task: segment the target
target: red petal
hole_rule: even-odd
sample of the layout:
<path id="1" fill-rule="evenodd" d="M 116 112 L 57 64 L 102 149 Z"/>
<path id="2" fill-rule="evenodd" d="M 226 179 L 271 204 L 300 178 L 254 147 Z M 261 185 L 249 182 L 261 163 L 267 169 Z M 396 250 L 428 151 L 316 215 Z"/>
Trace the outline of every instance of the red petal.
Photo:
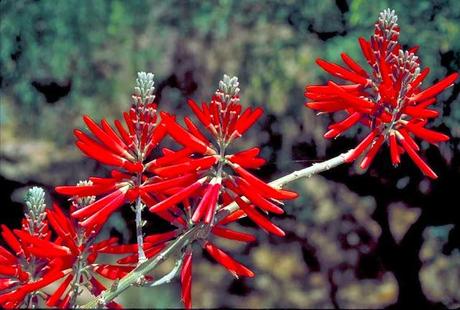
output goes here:
<path id="1" fill-rule="evenodd" d="M 151 212 L 160 212 L 165 210 L 180 202 L 189 197 L 201 187 L 204 180 L 198 180 L 198 181 L 192 184 L 173 195 L 164 200 L 149 208 L 150 213 Z"/>
<path id="2" fill-rule="evenodd" d="M 458 73 L 453 73 L 430 87 L 415 95 L 411 97 L 411 100 L 418 102 L 428 99 L 435 96 L 451 85 L 452 85 L 455 80 L 457 79 L 458 75 Z"/>
<path id="3" fill-rule="evenodd" d="M 393 133 L 391 133 L 389 139 L 390 152 L 392 164 L 395 166 L 399 165 L 400 161 L 400 156 L 398 147 L 396 139 L 396 135 Z"/>
<path id="4" fill-rule="evenodd" d="M 70 283 L 74 277 L 72 274 L 69 274 L 61 284 L 55 291 L 48 299 L 46 303 L 47 306 L 52 307 L 56 306 L 57 303 L 61 297 L 64 293 Z"/>
<path id="5" fill-rule="evenodd" d="M 218 224 L 223 225 L 239 220 L 241 218 L 246 216 L 245 212 L 242 210 L 237 210 L 235 211 L 229 215 L 228 215 L 220 221 L 219 220 Z"/>
<path id="6" fill-rule="evenodd" d="M 245 233 L 236 231 L 220 226 L 214 226 L 211 231 L 211 232 L 217 236 L 222 237 L 228 239 L 245 242 L 252 242 L 256 240 L 255 236 Z"/>
<path id="7" fill-rule="evenodd" d="M 83 119 L 84 121 L 92 133 L 108 148 L 113 152 L 124 157 L 126 156 L 124 155 L 128 155 L 130 156 L 123 147 L 123 144 L 119 144 L 120 140 L 118 139 L 114 139 L 99 127 L 91 118 L 84 114 Z"/>
<path id="8" fill-rule="evenodd" d="M 240 197 L 236 197 L 235 200 L 243 211 L 245 212 L 252 221 L 268 232 L 281 237 L 284 237 L 285 235 L 284 231 L 282 230 L 257 211 L 254 207 L 244 202 Z"/>
<path id="9" fill-rule="evenodd" d="M 407 106 L 403 109 L 403 113 L 405 113 L 415 118 L 434 118 L 438 116 L 439 116 L 439 112 L 435 110 L 426 109 L 420 108 L 417 106 Z"/>
<path id="10" fill-rule="evenodd" d="M 192 277 L 192 253 L 191 251 L 187 251 L 185 255 L 184 260 L 182 264 L 181 273 L 180 277 L 182 290 L 181 293 L 181 298 L 183 302 L 186 309 L 191 309 L 192 304 L 191 303 L 191 299 Z"/>
<path id="11" fill-rule="evenodd" d="M 348 93 L 342 89 L 341 88 L 340 86 L 335 83 L 329 80 L 328 85 L 329 85 L 335 90 L 337 95 L 339 95 L 341 99 L 345 100 L 347 102 L 353 107 L 360 111 L 364 112 L 369 113 L 375 105 L 374 103 L 364 99 L 358 97 Z"/>
<path id="12" fill-rule="evenodd" d="M 117 200 L 124 196 L 128 188 L 126 187 L 122 187 L 124 188 L 119 189 L 108 195 L 100 199 L 89 205 L 77 210 L 76 211 L 72 213 L 72 216 L 78 219 L 81 219 L 89 216 L 94 214 L 97 210 L 98 211 L 114 200 Z"/>
<path id="13" fill-rule="evenodd" d="M 317 64 L 330 74 L 343 79 L 366 86 L 368 83 L 368 79 L 361 76 L 353 72 L 348 70 L 343 67 L 336 64 L 330 63 L 326 61 L 321 59 L 317 59 L 316 62 Z"/>
<path id="14" fill-rule="evenodd" d="M 16 257 L 10 253 L 10 252 L 0 245 L 0 263 L 3 264 L 13 264 L 15 261 L 16 263 Z"/>
<path id="15" fill-rule="evenodd" d="M 196 174 L 194 173 L 191 173 L 168 180 L 163 181 L 145 185 L 141 187 L 141 191 L 142 190 L 149 193 L 152 192 L 154 193 L 161 192 L 169 188 L 173 187 L 189 185 L 192 181 L 196 180 Z"/>
<path id="16" fill-rule="evenodd" d="M 174 231 L 163 233 L 155 234 L 147 236 L 144 239 L 144 241 L 152 244 L 155 245 L 161 244 L 166 242 L 176 237 L 178 232 L 174 230 Z"/>
<path id="17" fill-rule="evenodd" d="M 9 279 L 0 279 L 0 291 L 7 289 L 14 285 L 18 283 L 18 281 L 17 280 Z M 3 267 L 1 266 L 0 266 L 1 269 Z"/>
<path id="18" fill-rule="evenodd" d="M 410 90 L 411 94 L 414 90 L 416 90 L 419 85 L 421 84 L 428 74 L 429 74 L 430 70 L 429 68 L 424 68 L 416 78 L 415 80 L 410 83 L 411 88 Z"/>
<path id="19" fill-rule="evenodd" d="M 361 76 L 368 78 L 367 72 L 357 63 L 350 57 L 345 53 L 341 53 L 341 57 L 348 67 L 356 73 Z"/>
<path id="20" fill-rule="evenodd" d="M 1 234 L 4 240 L 13 251 L 18 255 L 24 252 L 21 245 L 10 229 L 7 226 L 2 224 L 1 226 L 2 230 Z"/>
<path id="21" fill-rule="evenodd" d="M 402 128 L 398 130 L 404 138 L 405 140 L 414 150 L 419 151 L 420 149 L 420 148 L 416 142 L 414 140 L 404 128 Z"/>
<path id="22" fill-rule="evenodd" d="M 338 100 L 334 101 L 319 101 L 307 102 L 305 105 L 309 108 L 313 109 L 314 110 L 318 110 L 322 112 L 335 112 L 341 110 L 343 110 L 349 107 L 349 104 L 343 101 L 339 101 Z"/>
<path id="23" fill-rule="evenodd" d="M 262 108 L 258 107 L 248 116 L 244 118 L 240 117 L 237 121 L 235 125 L 234 131 L 236 131 L 239 135 L 243 135 L 262 115 L 263 114 L 263 110 Z"/>
<path id="24" fill-rule="evenodd" d="M 274 188 L 268 184 L 259 179 L 237 164 L 230 165 L 239 175 L 258 191 L 266 198 L 270 198 L 283 200 L 288 199 L 294 199 L 298 197 L 298 193 L 287 191 L 282 191 Z"/>
<path id="25" fill-rule="evenodd" d="M 410 131 L 416 136 L 429 142 L 432 143 L 444 142 L 449 140 L 448 136 L 438 132 L 416 125 L 412 124 L 411 122 L 407 123 L 406 128 Z"/>
<path id="26" fill-rule="evenodd" d="M 218 190 L 216 193 L 215 188 L 217 184 L 211 184 L 213 185 L 208 185 L 204 191 L 206 191 L 205 192 L 198 205 L 192 217 L 192 221 L 196 223 L 197 222 L 206 215 L 208 209 L 212 207 L 211 206 L 212 201 L 214 201 L 213 197 L 218 194 Z"/>
<path id="27" fill-rule="evenodd" d="M 212 244 L 207 242 L 204 247 L 205 249 L 214 259 L 228 270 L 235 276 L 240 276 L 253 277 L 254 273 L 246 267 L 233 259 L 227 254 Z"/>
<path id="28" fill-rule="evenodd" d="M 98 273 L 104 277 L 111 280 L 121 279 L 133 269 L 133 267 L 129 266 L 117 266 L 105 264 L 104 264 L 99 265 L 94 267 L 94 271 Z"/>
<path id="29" fill-rule="evenodd" d="M 102 184 L 83 186 L 57 186 L 55 189 L 59 194 L 71 196 L 78 196 L 82 197 L 89 196 L 95 196 L 109 192 L 115 190 L 116 187 L 114 183 L 109 183 L 107 184 Z"/>
<path id="30" fill-rule="evenodd" d="M 169 165 L 173 163 L 177 163 L 177 160 L 182 158 L 186 158 L 188 156 L 193 153 L 193 150 L 189 148 L 186 147 L 178 151 L 172 152 L 171 153 L 164 156 L 156 159 L 147 164 L 147 168 L 151 165 L 156 167 L 161 166 Z"/>
<path id="31" fill-rule="evenodd" d="M 406 140 L 405 138 L 398 136 L 399 140 L 401 143 L 403 147 L 414 162 L 425 175 L 433 179 L 436 179 L 437 177 L 436 173 L 422 160 L 416 152 Z"/>
<path id="32" fill-rule="evenodd" d="M 241 178 L 237 178 L 237 182 L 238 188 L 244 196 L 246 196 L 249 200 L 260 208 L 268 212 L 271 212 L 277 214 L 283 214 L 284 210 L 270 202 L 255 191 L 254 190 L 245 180 Z"/>
<path id="33" fill-rule="evenodd" d="M 348 163 L 353 161 L 361 155 L 367 147 L 371 144 L 375 137 L 378 131 L 374 130 L 368 134 L 365 139 L 363 139 L 360 143 L 345 160 Z"/>
<path id="34" fill-rule="evenodd" d="M 67 256 L 72 254 L 69 248 L 64 246 L 58 245 L 56 243 L 49 241 L 37 238 L 24 231 L 18 230 L 14 230 L 15 234 L 22 240 L 34 246 L 28 249 L 31 253 L 37 256 L 46 258 L 50 257 L 54 257 Z"/>
<path id="35" fill-rule="evenodd" d="M 369 167 L 376 155 L 379 150 L 385 139 L 383 135 L 380 135 L 377 139 L 371 146 L 369 151 L 365 156 L 360 166 L 362 169 L 366 169 Z"/>
<path id="36" fill-rule="evenodd" d="M 193 100 L 189 99 L 188 102 L 188 104 L 201 123 L 206 127 L 208 127 L 211 123 L 211 119 L 208 114 L 204 113 Z"/>
<path id="37" fill-rule="evenodd" d="M 360 37 L 359 39 L 359 43 L 363 53 L 368 63 L 372 66 L 376 63 L 375 57 L 368 41 L 367 42 L 364 38 Z"/>
<path id="38" fill-rule="evenodd" d="M 197 127 L 189 117 L 184 117 L 184 121 L 189 131 L 195 136 L 206 144 L 210 144 L 209 140 L 201 133 Z"/>
<path id="39" fill-rule="evenodd" d="M 125 203 L 125 195 L 121 194 L 114 198 L 104 206 L 98 211 L 87 218 L 87 219 L 80 223 L 82 227 L 96 229 L 100 228 L 106 221 L 111 214 Z"/>
<path id="40" fill-rule="evenodd" d="M 204 170 L 209 168 L 214 165 L 218 161 L 218 157 L 212 156 L 206 156 L 201 158 L 195 159 L 190 159 L 186 162 L 174 165 L 164 167 L 156 168 L 148 169 L 161 177 L 172 177 L 183 174 L 188 173 L 195 171 Z"/>
<path id="41" fill-rule="evenodd" d="M 176 121 L 170 116 L 163 112 L 161 112 L 162 118 L 165 122 L 168 132 L 177 142 L 185 146 L 187 146 L 199 153 L 204 154 L 215 154 L 215 151 L 207 146 L 200 140 L 191 134 L 182 127 L 176 123 Z"/>

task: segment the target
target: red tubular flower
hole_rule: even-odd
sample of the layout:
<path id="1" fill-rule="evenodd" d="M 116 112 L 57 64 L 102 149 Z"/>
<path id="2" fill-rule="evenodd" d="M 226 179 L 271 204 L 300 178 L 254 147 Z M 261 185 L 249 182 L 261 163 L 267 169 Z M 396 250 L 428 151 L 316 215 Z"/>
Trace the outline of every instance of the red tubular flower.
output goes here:
<path id="1" fill-rule="evenodd" d="M 28 242 L 21 240 L 16 233 L 14 233 L 3 224 L 2 227 L 1 235 L 6 245 L 13 251 L 12 253 L 0 245 L 0 306 L 6 308 L 18 308 L 22 306 L 28 306 L 25 302 L 29 294 L 48 285 L 54 276 L 46 266 L 47 259 L 42 260 L 36 257 L 28 248 Z M 29 227 L 23 224 L 21 233 L 28 233 Z M 36 234 L 42 238 L 48 238 L 50 234 Z M 41 267 L 39 268 L 30 269 L 32 265 Z M 36 237 L 38 240 L 46 242 L 46 239 L 41 239 Z M 46 232 L 47 228 L 43 227 L 43 228 Z"/>
<path id="2" fill-rule="evenodd" d="M 151 175 L 146 166 L 147 158 L 167 134 L 167 119 L 159 121 L 157 114 L 157 106 L 154 102 L 153 74 L 139 73 L 132 105 L 129 112 L 123 112 L 124 124 L 119 120 L 114 120 L 115 129 L 104 118 L 99 124 L 85 115 L 83 119 L 90 133 L 85 133 L 80 130 L 73 131 L 77 139 L 76 144 L 84 154 L 104 164 L 115 167 L 110 178 L 90 177 L 92 183 L 84 186 L 56 186 L 56 191 L 61 194 L 74 197 L 96 196 L 98 199 L 71 214 L 78 219 L 85 228 L 101 228 L 111 214 L 123 205 L 132 203 L 139 198 L 142 200 L 146 199 L 150 202 L 157 197 L 150 192 L 145 192 L 140 188 L 144 185 L 164 181 Z M 175 162 L 165 158 L 160 164 Z M 155 160 L 149 164 L 152 171 L 156 163 Z"/>
<path id="3" fill-rule="evenodd" d="M 115 170 L 114 177 L 110 178 L 90 178 L 88 184 L 82 186 L 81 184 L 74 186 L 59 186 L 55 188 L 58 193 L 69 196 L 77 197 L 97 196 L 104 195 L 103 197 L 93 202 L 74 211 L 71 215 L 80 221 L 84 227 L 92 228 L 96 230 L 100 229 L 110 215 L 117 209 L 127 202 L 131 202 L 137 198 L 136 188 L 131 179 L 126 179 L 125 174 L 118 175 Z"/>
<path id="4" fill-rule="evenodd" d="M 233 259 L 229 255 L 212 244 L 207 242 L 204 247 L 207 252 L 220 264 L 233 274 L 234 276 L 238 278 L 238 276 L 253 277 L 254 273 L 246 267 Z"/>
<path id="5" fill-rule="evenodd" d="M 148 170 L 163 178 L 162 182 L 141 187 L 141 191 L 158 195 L 159 189 L 167 198 L 151 199 L 147 204 L 151 212 L 163 212 L 179 204 L 196 199 L 197 203 L 191 206 L 192 221 L 196 223 L 202 221 L 206 224 L 213 225 L 214 214 L 225 204 L 235 200 L 231 197 L 244 195 L 262 210 L 278 214 L 284 213 L 279 206 L 281 200 L 297 198 L 297 194 L 289 191 L 273 188 L 252 174 L 247 170 L 261 167 L 266 161 L 258 156 L 261 151 L 257 148 L 253 148 L 232 154 L 227 154 L 228 145 L 247 131 L 264 112 L 259 108 L 243 110 L 239 102 L 239 91 L 237 78 L 230 78 L 225 76 L 210 103 L 202 103 L 200 107 L 194 100 L 189 100 L 188 104 L 208 134 L 200 132 L 198 128 L 189 118 L 184 119 L 188 129 L 179 125 L 171 115 L 165 113 L 161 115 L 168 132 L 179 144 L 183 145 L 183 149 L 176 151 L 167 150 L 162 158 L 153 160 L 146 165 Z M 191 183 L 192 174 L 196 181 Z M 238 175 L 233 177 L 232 171 Z M 167 185 L 164 189 L 162 184 Z"/>
<path id="6" fill-rule="evenodd" d="M 64 296 L 75 294 L 71 288 L 93 279 L 96 274 L 100 275 L 111 280 L 120 279 L 133 269 L 130 266 L 101 264 L 94 264 L 99 253 L 106 251 L 116 245 L 117 239 L 113 238 L 95 243 L 91 243 L 94 238 L 94 230 L 88 230 L 77 227 L 77 223 L 63 213 L 57 205 L 54 205 L 52 209 L 46 209 L 48 219 L 53 229 L 58 237 L 55 241 L 40 239 L 22 230 L 15 230 L 15 234 L 27 245 L 27 251 L 37 258 L 44 259 L 49 261 L 48 265 L 50 270 L 47 274 L 49 281 L 46 281 L 46 285 L 52 282 L 62 279 L 62 281 L 56 290 L 49 297 L 47 301 L 47 306 L 60 306 L 66 301 L 60 299 Z M 75 266 L 81 266 L 77 268 L 89 267 L 86 273 L 82 274 L 80 279 L 75 278 Z M 76 282 L 72 285 L 71 286 L 71 282 Z"/>
<path id="7" fill-rule="evenodd" d="M 181 299 L 183 302 L 186 309 L 191 309 L 192 303 L 191 297 L 192 281 L 192 251 L 186 251 L 188 252 L 184 255 L 184 259 L 182 265 L 180 278 L 182 290 L 181 291 Z"/>
<path id="8" fill-rule="evenodd" d="M 340 54 L 346 68 L 318 58 L 317 64 L 330 74 L 338 78 L 348 81 L 353 84 L 336 84 L 330 80 L 326 86 L 306 86 L 305 95 L 310 101 L 306 103 L 307 107 L 317 111 L 331 113 L 344 110 L 347 114 L 345 119 L 330 126 L 324 137 L 329 139 L 335 138 L 356 124 L 360 123 L 370 128 L 371 132 L 355 149 L 347 159 L 348 163 L 365 154 L 361 167 L 367 169 L 381 146 L 386 141 L 389 146 L 393 165 L 399 165 L 401 152 L 406 152 L 423 173 L 432 178 L 437 178 L 435 174 L 418 155 L 419 147 L 410 135 L 434 144 L 447 141 L 450 137 L 424 127 L 428 120 L 438 116 L 439 112 L 426 108 L 435 102 L 435 96 L 453 84 L 458 77 L 458 73 L 453 73 L 432 86 L 422 90 L 420 86 L 428 74 L 428 67 L 421 71 L 419 58 L 415 55 L 417 48 L 412 48 L 404 52 L 398 42 L 399 34 L 399 28 L 396 14 L 388 9 L 381 13 L 379 19 L 375 25 L 375 31 L 369 43 L 363 38 L 359 38 L 359 43 L 364 57 L 372 69 L 368 74 L 361 66 L 345 53 Z"/>

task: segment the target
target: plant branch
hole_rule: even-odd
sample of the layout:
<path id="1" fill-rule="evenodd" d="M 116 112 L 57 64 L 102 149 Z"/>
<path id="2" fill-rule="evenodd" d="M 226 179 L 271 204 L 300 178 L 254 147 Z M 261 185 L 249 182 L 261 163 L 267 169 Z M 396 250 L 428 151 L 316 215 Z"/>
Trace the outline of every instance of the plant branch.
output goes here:
<path id="1" fill-rule="evenodd" d="M 140 264 L 146 261 L 147 259 L 144 252 L 143 247 L 143 233 L 142 229 L 143 225 L 142 216 L 142 211 L 144 207 L 140 198 L 138 198 L 136 203 L 135 210 L 135 217 L 136 231 L 138 250 L 138 264 Z"/>
<path id="2" fill-rule="evenodd" d="M 304 178 L 308 178 L 312 177 L 312 176 L 331 169 L 336 167 L 344 163 L 346 158 L 350 155 L 353 150 L 348 151 L 328 160 L 318 163 L 313 164 L 312 166 L 295 171 L 289 174 L 275 180 L 269 183 L 272 186 L 276 188 L 281 188 L 287 184 L 299 179 Z M 228 215 L 234 212 L 239 208 L 237 203 L 233 202 L 228 205 L 220 211 L 217 215 L 217 220 L 221 220 Z M 243 199 L 247 201 L 246 197 L 242 197 Z"/>
<path id="3" fill-rule="evenodd" d="M 202 231 L 208 228 L 206 225 L 198 225 L 192 227 L 167 246 L 164 250 L 154 257 L 147 260 L 139 265 L 123 278 L 112 288 L 103 292 L 93 300 L 81 307 L 86 308 L 95 308 L 103 306 L 114 299 L 131 286 L 137 284 L 143 284 L 139 282 L 145 275 L 149 273 L 158 265 L 167 259 L 168 257 L 188 244 L 199 238 Z M 274 187 L 280 188 L 289 183 L 302 178 L 308 178 L 314 175 L 331 169 L 345 163 L 346 156 L 350 154 L 352 149 L 333 158 L 320 163 L 316 163 L 311 166 L 294 172 L 275 180 L 269 184 Z M 234 202 L 221 209 L 216 215 L 217 221 L 232 213 L 238 209 L 238 205 Z"/>
<path id="4" fill-rule="evenodd" d="M 195 235 L 202 229 L 202 225 L 194 226 L 168 245 L 161 253 L 136 266 L 131 272 L 119 281 L 117 285 L 103 292 L 95 299 L 82 306 L 82 308 L 97 308 L 105 305 L 114 299 L 133 284 L 140 283 L 141 279 L 144 279 L 144 275 L 150 273 L 155 267 L 163 262 L 171 255 L 195 238 Z"/>

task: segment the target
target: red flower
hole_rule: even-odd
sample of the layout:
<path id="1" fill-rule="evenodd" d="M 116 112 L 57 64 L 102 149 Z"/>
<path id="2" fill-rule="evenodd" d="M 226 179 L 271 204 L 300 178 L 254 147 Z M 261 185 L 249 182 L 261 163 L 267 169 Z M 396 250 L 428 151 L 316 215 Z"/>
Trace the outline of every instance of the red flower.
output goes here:
<path id="1" fill-rule="evenodd" d="M 192 287 L 192 251 L 188 250 L 184 256 L 184 260 L 183 260 L 180 278 L 182 290 L 181 293 L 181 299 L 186 309 L 191 309 L 192 305 L 191 293 Z"/>
<path id="2" fill-rule="evenodd" d="M 396 22 L 398 17 L 388 9 L 381 13 L 379 19 L 375 25 L 375 31 L 369 42 L 360 37 L 359 41 L 364 57 L 372 69 L 369 74 L 365 70 L 345 53 L 340 54 L 346 67 L 318 59 L 317 64 L 333 76 L 351 82 L 351 84 L 336 84 L 330 80 L 326 86 L 306 86 L 305 96 L 312 101 L 306 103 L 307 107 L 318 111 L 331 113 L 339 111 L 344 111 L 349 115 L 343 120 L 330 126 L 324 137 L 330 139 L 338 136 L 356 124 L 360 123 L 370 128 L 371 132 L 367 136 L 354 150 L 346 161 L 353 161 L 363 154 L 365 155 L 361 163 L 361 168 L 365 169 L 369 167 L 381 146 L 385 142 L 389 145 L 392 163 L 396 166 L 400 163 L 400 155 L 406 152 L 425 175 L 433 178 L 437 177 L 431 168 L 418 156 L 419 147 L 412 136 L 425 140 L 431 144 L 447 141 L 450 137 L 424 127 L 429 119 L 437 117 L 440 113 L 428 107 L 436 101 L 435 96 L 454 83 L 458 76 L 457 72 L 453 73 L 432 86 L 422 90 L 420 86 L 429 72 L 428 68 L 421 70 L 419 59 L 415 54 L 418 48 L 412 48 L 407 51 L 402 50 L 401 46 L 398 42 L 399 34 L 399 27 Z"/>
<path id="3" fill-rule="evenodd" d="M 141 186 L 140 190 L 149 194 L 158 194 L 161 190 L 164 197 L 158 197 L 147 204 L 151 212 L 163 212 L 180 203 L 185 203 L 191 207 L 192 216 L 191 220 L 195 223 L 202 221 L 206 224 L 213 225 L 214 216 L 219 209 L 232 202 L 238 197 L 245 196 L 250 202 L 264 211 L 279 214 L 285 212 L 279 207 L 281 200 L 297 198 L 297 194 L 290 191 L 273 188 L 246 170 L 260 168 L 266 161 L 258 156 L 260 151 L 257 147 L 237 153 L 227 154 L 228 145 L 247 131 L 263 113 L 261 108 L 243 110 L 239 102 L 239 91 L 237 78 L 224 77 L 210 104 L 202 103 L 201 108 L 192 100 L 188 102 L 196 117 L 207 131 L 210 138 L 206 137 L 206 133 L 201 132 L 191 119 L 185 118 L 186 129 L 179 125 L 173 116 L 166 113 L 161 113 L 162 121 L 166 126 L 168 134 L 184 147 L 178 151 L 164 150 L 164 156 L 150 162 L 146 165 L 147 169 L 166 180 L 156 184 Z M 265 218 L 254 210 L 247 207 L 250 217 L 265 226 L 266 230 L 281 235 L 280 230 L 271 225 L 267 225 Z M 189 202 L 196 199 L 196 205 Z"/>
<path id="4" fill-rule="evenodd" d="M 112 213 L 127 202 L 132 202 L 137 198 L 138 192 L 133 180 L 135 176 L 124 174 L 116 170 L 112 170 L 112 178 L 108 178 L 90 177 L 88 183 L 84 185 L 66 186 L 59 186 L 55 188 L 58 193 L 65 195 L 76 197 L 103 196 L 89 204 L 76 209 L 72 213 L 73 217 L 81 221 L 80 224 L 89 231 L 93 230 L 98 231 L 107 220 Z"/>
<path id="5" fill-rule="evenodd" d="M 52 209 L 46 209 L 48 220 L 58 237 L 53 242 L 49 238 L 42 239 L 32 235 L 26 230 L 14 230 L 15 237 L 5 226 L 2 234 L 10 246 L 17 252 L 27 257 L 33 256 L 35 267 L 42 270 L 38 281 L 25 283 L 13 292 L 0 296 L 0 303 L 19 305 L 27 294 L 39 290 L 52 283 L 61 280 L 60 286 L 47 298 L 46 305 L 52 307 L 56 306 L 64 308 L 68 307 L 71 298 L 76 298 L 74 289 L 87 281 L 94 283 L 98 282 L 94 275 L 98 274 L 108 279 L 114 280 L 121 278 L 133 269 L 132 267 L 103 264 L 95 264 L 96 259 L 100 252 L 104 252 L 115 245 L 118 239 L 114 238 L 94 243 L 94 233 L 79 228 L 76 223 L 63 214 L 56 204 Z M 19 280 L 23 282 L 28 280 L 28 274 L 23 272 L 20 266 L 16 266 L 16 271 L 14 275 Z M 5 261 L 12 264 L 15 257 L 4 253 L 3 248 L 1 254 Z M 76 277 L 76 270 L 87 269 L 80 274 L 78 280 Z M 38 259 L 46 263 L 40 266 Z M 17 280 L 12 282 L 17 285 Z"/>
<path id="6" fill-rule="evenodd" d="M 87 156 L 107 165 L 117 167 L 112 172 L 112 178 L 104 178 L 94 177 L 90 178 L 91 183 L 83 186 L 56 186 L 56 191 L 61 194 L 75 197 L 96 196 L 100 198 L 92 203 L 76 210 L 72 215 L 80 221 L 82 226 L 86 228 L 101 227 L 113 212 L 126 203 L 130 203 L 145 195 L 139 187 L 145 181 L 149 179 L 145 172 L 145 161 L 152 151 L 166 135 L 166 127 L 164 122 L 158 122 L 157 111 L 157 106 L 154 102 L 153 74 L 139 73 L 133 97 L 133 104 L 129 112 L 123 113 L 125 126 L 117 119 L 114 123 L 116 131 L 104 118 L 99 125 L 89 117 L 85 115 L 83 119 L 92 135 L 85 133 L 80 130 L 75 130 L 74 133 L 77 138 L 76 146 Z"/>

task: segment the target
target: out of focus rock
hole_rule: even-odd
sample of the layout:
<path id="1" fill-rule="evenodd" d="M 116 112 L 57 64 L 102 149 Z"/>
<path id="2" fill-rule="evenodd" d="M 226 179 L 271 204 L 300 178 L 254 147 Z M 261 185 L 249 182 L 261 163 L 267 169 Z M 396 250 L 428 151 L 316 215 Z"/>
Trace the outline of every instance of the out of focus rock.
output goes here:
<path id="1" fill-rule="evenodd" d="M 338 305 L 342 308 L 381 308 L 396 302 L 398 295 L 398 288 L 396 280 L 391 272 L 387 272 L 381 279 L 369 279 L 351 283 L 339 288 L 337 295 L 337 299 Z"/>
<path id="2" fill-rule="evenodd" d="M 388 208 L 389 216 L 390 229 L 394 239 L 398 243 L 400 242 L 412 224 L 417 220 L 421 213 L 421 210 L 418 208 L 409 208 L 402 202 L 390 204 Z"/>

